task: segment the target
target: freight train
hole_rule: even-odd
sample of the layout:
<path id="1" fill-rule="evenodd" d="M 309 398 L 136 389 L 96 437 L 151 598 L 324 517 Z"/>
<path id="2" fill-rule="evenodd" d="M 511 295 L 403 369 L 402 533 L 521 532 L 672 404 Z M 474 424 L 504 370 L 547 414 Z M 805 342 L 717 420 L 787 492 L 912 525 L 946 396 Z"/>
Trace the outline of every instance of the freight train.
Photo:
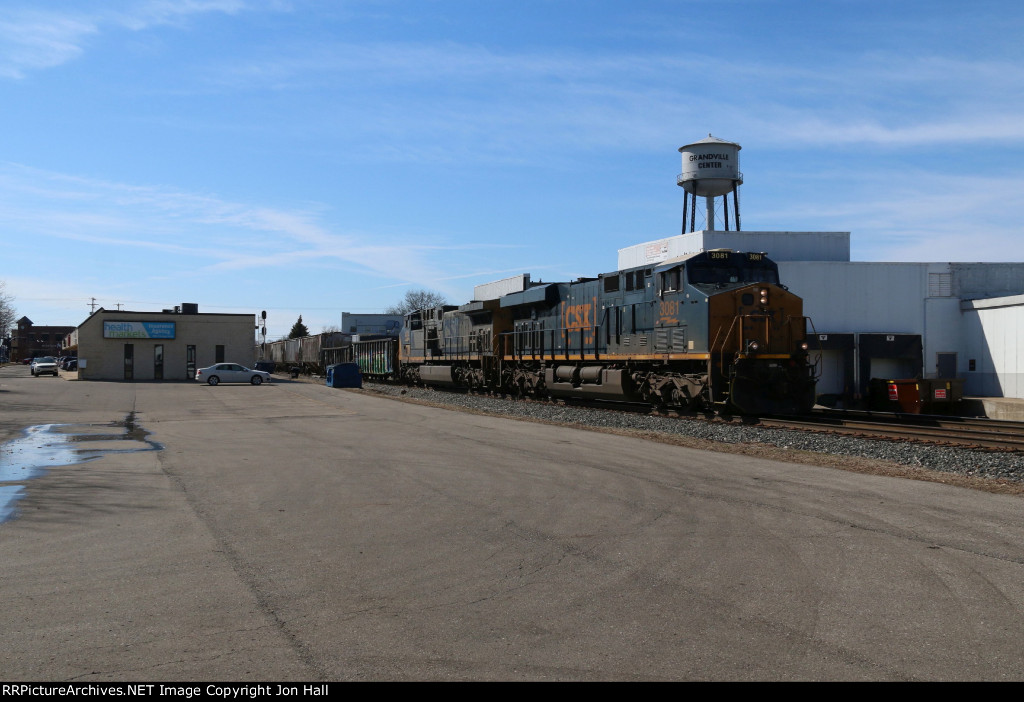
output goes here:
<path id="1" fill-rule="evenodd" d="M 415 311 L 407 315 L 398 338 L 353 343 L 351 355 L 366 376 L 394 378 L 409 383 L 537 397 L 576 398 L 647 402 L 657 406 L 753 415 L 806 413 L 814 406 L 816 367 L 809 361 L 807 323 L 801 299 L 779 282 L 778 267 L 765 253 L 712 250 L 650 266 L 632 268 L 565 283 L 536 283 L 494 299 Z"/>
<path id="2" fill-rule="evenodd" d="M 296 368 L 308 373 L 322 373 L 327 365 L 348 360 L 349 349 L 353 335 L 341 332 L 322 332 L 324 333 L 263 343 L 258 352 L 261 363 L 272 363 L 277 370 Z"/>

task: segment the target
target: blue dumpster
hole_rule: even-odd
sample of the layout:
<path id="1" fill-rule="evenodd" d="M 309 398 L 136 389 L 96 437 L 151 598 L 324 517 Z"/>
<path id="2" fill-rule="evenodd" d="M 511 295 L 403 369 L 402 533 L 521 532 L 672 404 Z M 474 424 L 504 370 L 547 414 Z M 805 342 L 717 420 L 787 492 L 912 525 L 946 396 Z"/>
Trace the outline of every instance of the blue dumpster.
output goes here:
<path id="1" fill-rule="evenodd" d="M 328 366 L 327 369 L 326 384 L 328 387 L 341 388 L 362 388 L 362 380 L 358 364 L 356 363 L 341 363 Z"/>

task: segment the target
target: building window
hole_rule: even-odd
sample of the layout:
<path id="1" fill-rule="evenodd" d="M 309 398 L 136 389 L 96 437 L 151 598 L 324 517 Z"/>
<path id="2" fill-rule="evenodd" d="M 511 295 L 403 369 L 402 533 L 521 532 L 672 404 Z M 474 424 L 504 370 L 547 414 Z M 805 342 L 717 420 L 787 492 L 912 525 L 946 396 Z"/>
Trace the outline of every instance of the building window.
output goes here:
<path id="1" fill-rule="evenodd" d="M 221 363 L 225 362 L 225 345 L 216 345 L 215 350 L 215 363 Z"/>

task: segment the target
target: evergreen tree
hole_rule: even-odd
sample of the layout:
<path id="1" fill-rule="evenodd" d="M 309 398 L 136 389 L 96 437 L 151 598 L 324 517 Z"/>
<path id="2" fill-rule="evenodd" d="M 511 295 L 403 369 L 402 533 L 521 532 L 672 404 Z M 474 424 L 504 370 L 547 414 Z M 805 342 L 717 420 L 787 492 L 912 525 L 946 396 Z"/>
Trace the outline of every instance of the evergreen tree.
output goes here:
<path id="1" fill-rule="evenodd" d="M 292 327 L 288 338 L 291 339 L 309 336 L 309 331 L 302 321 L 302 316 L 300 315 L 297 321 Z"/>

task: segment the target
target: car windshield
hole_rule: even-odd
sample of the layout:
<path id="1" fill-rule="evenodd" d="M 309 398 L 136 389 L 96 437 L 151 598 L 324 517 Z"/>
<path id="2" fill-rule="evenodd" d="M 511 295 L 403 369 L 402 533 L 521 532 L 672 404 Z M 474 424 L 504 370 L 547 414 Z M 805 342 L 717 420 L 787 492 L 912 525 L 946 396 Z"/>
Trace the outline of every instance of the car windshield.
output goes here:
<path id="1" fill-rule="evenodd" d="M 38 363 L 56 363 L 55 359 L 52 357 L 41 357 L 36 359 L 37 364 Z"/>

